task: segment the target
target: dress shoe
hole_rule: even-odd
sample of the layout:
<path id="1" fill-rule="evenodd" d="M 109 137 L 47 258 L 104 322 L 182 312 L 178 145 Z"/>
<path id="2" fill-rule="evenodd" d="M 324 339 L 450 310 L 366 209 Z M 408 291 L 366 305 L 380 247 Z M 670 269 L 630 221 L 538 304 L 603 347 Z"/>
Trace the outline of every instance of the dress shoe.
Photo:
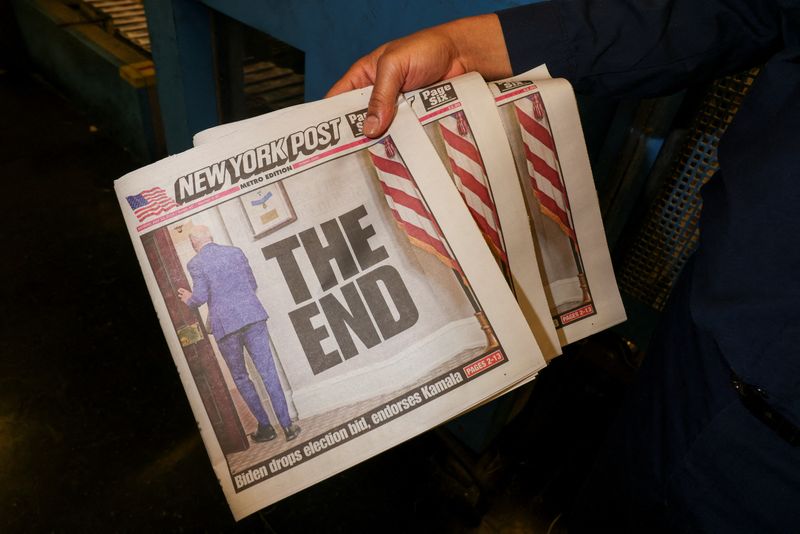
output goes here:
<path id="1" fill-rule="evenodd" d="M 254 442 L 259 443 L 271 441 L 277 437 L 277 434 L 275 430 L 272 425 L 263 425 L 259 423 L 258 427 L 256 432 L 252 433 L 251 436 Z"/>
<path id="2" fill-rule="evenodd" d="M 292 423 L 288 426 L 283 428 L 286 437 L 286 441 L 291 441 L 295 439 L 301 432 L 301 428 L 296 423 Z"/>

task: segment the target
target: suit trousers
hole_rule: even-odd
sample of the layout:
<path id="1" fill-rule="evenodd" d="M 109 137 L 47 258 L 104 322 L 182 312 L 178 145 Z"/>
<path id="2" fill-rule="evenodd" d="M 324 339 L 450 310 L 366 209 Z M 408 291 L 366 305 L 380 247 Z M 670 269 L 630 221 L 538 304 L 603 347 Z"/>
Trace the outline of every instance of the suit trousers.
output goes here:
<path id="1" fill-rule="evenodd" d="M 269 396 L 273 408 L 281 426 L 288 427 L 291 423 L 284 392 L 281 386 L 276 367 L 270 348 L 268 332 L 266 322 L 260 321 L 246 326 L 216 341 L 237 387 L 252 413 L 261 425 L 270 425 L 269 418 L 247 370 L 242 349 L 246 347 L 261 378 Z"/>

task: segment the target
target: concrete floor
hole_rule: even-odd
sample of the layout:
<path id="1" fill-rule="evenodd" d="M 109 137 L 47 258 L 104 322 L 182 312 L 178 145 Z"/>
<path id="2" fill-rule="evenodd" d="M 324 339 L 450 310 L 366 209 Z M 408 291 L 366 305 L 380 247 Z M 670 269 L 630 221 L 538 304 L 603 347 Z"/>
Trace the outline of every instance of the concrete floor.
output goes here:
<path id="1" fill-rule="evenodd" d="M 559 514 L 569 506 L 616 403 L 620 388 L 619 362 L 615 338 L 603 336 L 574 348 L 542 373 L 526 408 L 481 455 L 464 449 L 443 430 L 432 431 L 234 524 L 211 468 L 151 304 L 113 192 L 112 181 L 138 165 L 125 152 L 91 126 L 91 119 L 25 70 L 0 70 L 0 173 L 6 186 L 2 212 L 2 247 L 4 251 L 0 269 L 0 532 L 212 531 L 254 532 L 409 532 L 545 532 Z"/>

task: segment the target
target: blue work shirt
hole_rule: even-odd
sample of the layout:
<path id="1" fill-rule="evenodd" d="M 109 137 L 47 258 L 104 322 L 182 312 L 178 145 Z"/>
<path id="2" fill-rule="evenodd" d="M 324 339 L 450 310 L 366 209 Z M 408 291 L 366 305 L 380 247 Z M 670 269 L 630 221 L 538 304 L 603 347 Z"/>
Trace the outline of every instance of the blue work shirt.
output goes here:
<path id="1" fill-rule="evenodd" d="M 578 93 L 607 96 L 646 97 L 660 96 L 754 66 L 765 65 L 720 143 L 718 154 L 720 169 L 702 192 L 704 203 L 700 226 L 700 243 L 694 259 L 689 307 L 695 328 L 712 338 L 726 363 L 744 381 L 766 391 L 770 405 L 800 427 L 800 223 L 797 216 L 800 209 L 800 2 L 767 0 L 563 0 L 518 7 L 498 13 L 515 74 L 545 63 L 554 77 L 568 78 Z"/>

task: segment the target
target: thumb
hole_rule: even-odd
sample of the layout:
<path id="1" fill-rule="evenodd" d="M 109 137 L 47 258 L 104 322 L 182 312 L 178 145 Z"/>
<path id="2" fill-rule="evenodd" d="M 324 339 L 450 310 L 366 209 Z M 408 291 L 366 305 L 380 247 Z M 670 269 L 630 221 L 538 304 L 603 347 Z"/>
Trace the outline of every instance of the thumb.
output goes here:
<path id="1" fill-rule="evenodd" d="M 385 54 L 378 62 L 376 70 L 375 83 L 368 106 L 367 117 L 364 124 L 364 132 L 367 137 L 375 138 L 380 136 L 387 130 L 395 115 L 397 98 L 404 83 L 404 75 L 398 62 Z"/>

